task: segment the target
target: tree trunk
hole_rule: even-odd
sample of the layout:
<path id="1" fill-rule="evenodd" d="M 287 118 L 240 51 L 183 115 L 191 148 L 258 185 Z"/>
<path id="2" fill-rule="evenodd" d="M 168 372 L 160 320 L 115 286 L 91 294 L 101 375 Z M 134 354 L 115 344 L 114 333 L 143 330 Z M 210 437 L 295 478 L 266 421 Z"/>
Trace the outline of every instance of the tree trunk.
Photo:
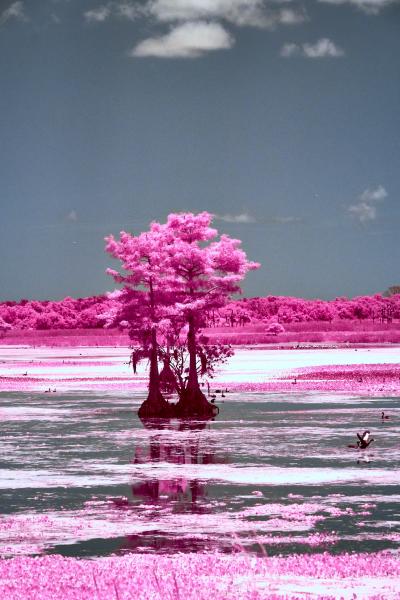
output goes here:
<path id="1" fill-rule="evenodd" d="M 164 398 L 160 390 L 160 384 L 158 367 L 157 344 L 156 332 L 153 328 L 151 336 L 150 370 L 149 383 L 149 391 L 147 399 L 142 404 L 139 409 L 138 414 L 140 418 L 171 418 L 171 406 Z"/>
<path id="2" fill-rule="evenodd" d="M 163 367 L 160 373 L 160 387 L 164 392 L 169 393 L 178 392 L 178 388 L 177 379 L 170 365 L 170 361 L 169 348 L 167 348 L 167 353 L 163 359 Z"/>
<path id="3" fill-rule="evenodd" d="M 206 397 L 201 390 L 198 381 L 197 364 L 197 354 L 195 332 L 195 324 L 193 315 L 189 315 L 188 320 L 189 329 L 188 332 L 189 371 L 189 375 L 187 385 L 183 391 L 176 406 L 176 415 L 180 417 L 199 417 L 201 418 L 215 416 L 218 412 L 218 408 L 214 405 L 208 402 Z"/>

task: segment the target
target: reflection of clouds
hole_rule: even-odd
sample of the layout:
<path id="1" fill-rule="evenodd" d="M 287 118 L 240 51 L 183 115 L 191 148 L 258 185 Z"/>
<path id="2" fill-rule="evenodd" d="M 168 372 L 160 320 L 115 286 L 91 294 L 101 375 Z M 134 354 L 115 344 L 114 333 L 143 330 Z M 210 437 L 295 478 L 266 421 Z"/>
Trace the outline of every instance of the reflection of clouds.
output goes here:
<path id="1" fill-rule="evenodd" d="M 307 485 L 314 486 L 340 483 L 354 485 L 366 484 L 373 485 L 400 485 L 400 473 L 392 470 L 376 469 L 356 470 L 352 467 L 348 468 L 318 468 L 290 467 L 256 466 L 248 467 L 237 465 L 173 465 L 165 463 L 160 463 L 156 465 L 144 465 L 134 471 L 133 476 L 155 478 L 179 477 L 184 473 L 189 478 L 195 478 L 204 481 L 209 481 L 256 486 L 265 485 L 271 486 L 288 485 L 302 486 Z"/>

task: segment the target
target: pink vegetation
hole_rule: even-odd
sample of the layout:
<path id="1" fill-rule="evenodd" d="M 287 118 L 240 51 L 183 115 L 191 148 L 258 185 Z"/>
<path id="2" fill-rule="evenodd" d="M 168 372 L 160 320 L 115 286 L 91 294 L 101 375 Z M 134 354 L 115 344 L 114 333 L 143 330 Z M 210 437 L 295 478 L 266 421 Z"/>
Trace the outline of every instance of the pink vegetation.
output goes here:
<path id="1" fill-rule="evenodd" d="M 327 553 L 311 555 L 295 555 L 288 557 L 267 557 L 259 558 L 242 553 L 232 555 L 210 554 L 194 554 L 169 556 L 131 555 L 90 560 L 80 560 L 53 555 L 35 558 L 17 558 L 0 561 L 0 595 L 8 600 L 93 600 L 145 600 L 149 599 L 192 600 L 226 600 L 235 598 L 243 600 L 280 599 L 305 598 L 305 588 L 311 599 L 353 597 L 352 590 L 358 590 L 357 597 L 381 599 L 396 598 L 400 590 L 400 561 L 398 556 L 388 553 L 331 555 Z"/>
<path id="2" fill-rule="evenodd" d="M 396 321 L 400 320 L 400 294 L 396 293 L 387 298 L 379 294 L 356 297 L 351 299 L 343 297 L 328 301 L 316 299 L 311 300 L 293 297 L 271 296 L 233 301 L 224 307 L 217 310 L 209 309 L 207 316 L 207 323 L 210 328 L 241 328 L 245 325 L 263 324 L 262 332 L 268 331 L 267 337 L 273 338 L 281 333 L 282 329 L 290 332 L 297 331 L 300 336 L 308 331 L 307 325 L 311 325 L 314 331 L 326 332 L 323 339 L 313 341 L 324 341 L 324 339 L 336 339 L 328 332 L 347 330 L 351 334 L 352 328 L 359 329 L 360 324 L 371 336 L 375 330 L 398 328 Z M 111 297 L 103 295 L 76 299 L 68 297 L 59 301 L 41 301 L 33 300 L 9 301 L 0 303 L 0 334 L 10 339 L 10 333 L 21 330 L 55 330 L 98 329 L 104 327 L 106 320 L 105 315 L 113 309 L 115 302 Z M 376 339 L 365 339 L 360 341 L 377 343 Z M 317 329 L 312 323 L 319 324 Z"/>
<path id="3" fill-rule="evenodd" d="M 370 365 L 362 364 L 360 365 L 334 365 L 296 369 L 279 377 L 275 377 L 265 382 L 254 383 L 248 382 L 238 383 L 220 382 L 219 385 L 226 386 L 233 392 L 293 392 L 312 391 L 342 393 L 378 395 L 384 394 L 396 396 L 400 395 L 400 365 L 378 364 Z"/>

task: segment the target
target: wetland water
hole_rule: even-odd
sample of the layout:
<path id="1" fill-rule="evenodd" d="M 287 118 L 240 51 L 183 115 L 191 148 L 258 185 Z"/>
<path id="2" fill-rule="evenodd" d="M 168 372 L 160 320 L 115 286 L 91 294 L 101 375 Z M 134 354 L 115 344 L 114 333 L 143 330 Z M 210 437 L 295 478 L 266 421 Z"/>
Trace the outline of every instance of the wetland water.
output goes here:
<path id="1" fill-rule="evenodd" d="M 373 398 L 315 393 L 303 394 L 227 394 L 216 420 L 205 423 L 172 422 L 144 427 L 135 413 L 144 397 L 140 392 L 122 394 L 90 392 L 28 394 L 4 392 L 0 396 L 0 556 L 54 553 L 70 556 L 100 556 L 138 552 L 174 553 L 218 549 L 228 553 L 242 547 L 258 553 L 281 554 L 312 552 L 373 551 L 398 548 L 400 538 L 399 505 L 400 495 L 399 398 Z M 366 452 L 347 448 L 367 428 L 376 440 Z M 381 409 L 392 417 L 382 424 Z"/>

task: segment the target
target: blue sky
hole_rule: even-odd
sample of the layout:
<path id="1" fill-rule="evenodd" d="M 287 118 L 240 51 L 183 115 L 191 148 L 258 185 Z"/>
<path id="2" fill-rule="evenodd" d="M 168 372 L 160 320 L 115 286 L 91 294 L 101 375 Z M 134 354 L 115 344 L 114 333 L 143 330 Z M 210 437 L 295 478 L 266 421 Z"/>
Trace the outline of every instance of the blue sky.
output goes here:
<path id="1" fill-rule="evenodd" d="M 0 0 L 0 86 L 1 127 L 0 146 L 1 201 L 0 243 L 0 299 L 57 298 L 98 294 L 114 286 L 104 272 L 112 261 L 104 254 L 104 236 L 124 229 L 138 234 L 153 220 L 164 220 L 169 212 L 207 210 L 215 214 L 215 224 L 220 231 L 241 239 L 249 257 L 262 263 L 262 269 L 249 275 L 244 287 L 245 295 L 277 294 L 327 298 L 375 293 L 400 282 L 399 206 L 400 186 L 400 3 L 395 0 L 323 0 L 303 3 L 290 0 L 156 0 L 99 2 L 95 0 Z"/>

